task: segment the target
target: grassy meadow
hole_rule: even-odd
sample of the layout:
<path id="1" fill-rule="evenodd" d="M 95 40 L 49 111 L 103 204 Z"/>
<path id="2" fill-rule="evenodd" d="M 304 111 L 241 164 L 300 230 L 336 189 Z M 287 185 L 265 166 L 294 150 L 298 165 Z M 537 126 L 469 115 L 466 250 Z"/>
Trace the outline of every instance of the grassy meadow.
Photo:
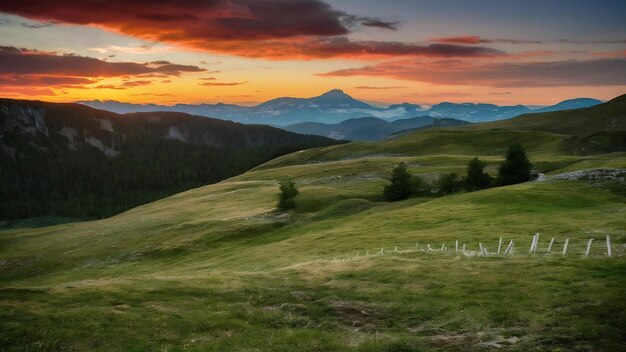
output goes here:
<path id="1" fill-rule="evenodd" d="M 269 162 L 239 176 L 138 207 L 108 219 L 40 227 L 25 227 L 0 231 L 0 351 L 228 351 L 478 351 L 502 348 L 506 350 L 617 351 L 626 345 L 626 183 L 614 181 L 541 181 L 446 196 L 415 197 L 396 203 L 383 202 L 382 189 L 394 164 L 408 160 L 410 171 L 430 182 L 445 172 L 464 174 L 468 161 L 476 155 L 487 162 L 487 171 L 494 174 L 508 144 L 519 142 L 526 147 L 531 161 L 546 175 L 592 168 L 626 168 L 626 153 L 576 154 L 566 151 L 568 135 L 530 130 L 481 130 L 473 127 L 424 130 L 376 143 L 355 143 L 296 152 Z M 516 241 L 512 256 L 465 256 L 454 252 L 455 239 L 475 252 L 480 242 L 494 253 L 499 238 Z M 293 179 L 300 190 L 295 211 L 277 212 L 278 180 Z M 540 232 L 539 254 L 528 255 L 532 234 Z M 607 258 L 604 235 L 612 235 L 614 258 Z M 596 238 L 590 257 L 583 255 L 588 238 Z M 564 238 L 571 238 L 567 257 L 561 255 Z M 557 239 L 552 254 L 544 253 L 551 237 Z M 423 250 L 428 243 L 435 251 Z"/>

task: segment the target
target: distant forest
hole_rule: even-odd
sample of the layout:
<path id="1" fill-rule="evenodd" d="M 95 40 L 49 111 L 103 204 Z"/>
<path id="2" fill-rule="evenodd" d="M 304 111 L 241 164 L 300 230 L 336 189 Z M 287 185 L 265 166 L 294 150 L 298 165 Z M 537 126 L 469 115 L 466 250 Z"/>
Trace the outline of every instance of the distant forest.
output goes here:
<path id="1" fill-rule="evenodd" d="M 216 182 L 231 177 L 279 156 L 305 148 L 335 144 L 332 140 L 320 137 L 299 135 L 267 126 L 247 125 L 174 113 L 155 113 L 118 115 L 71 104 L 50 104 L 32 108 L 12 105 L 10 109 L 4 107 L 0 116 L 0 220 L 27 218 L 48 215 L 79 218 L 99 218 L 111 216 L 136 206 L 189 189 Z M 84 142 L 86 136 L 95 136 L 119 153 L 114 157 L 106 156 L 102 149 Z M 185 133 L 189 141 L 161 137 L 173 127 Z M 71 125 L 78 132 L 74 143 L 68 143 L 68 138 L 58 131 Z M 44 118 L 47 130 L 33 130 L 37 122 L 32 111 L 39 112 Z M 102 130 L 100 123 L 103 117 L 111 121 L 115 132 Z"/>

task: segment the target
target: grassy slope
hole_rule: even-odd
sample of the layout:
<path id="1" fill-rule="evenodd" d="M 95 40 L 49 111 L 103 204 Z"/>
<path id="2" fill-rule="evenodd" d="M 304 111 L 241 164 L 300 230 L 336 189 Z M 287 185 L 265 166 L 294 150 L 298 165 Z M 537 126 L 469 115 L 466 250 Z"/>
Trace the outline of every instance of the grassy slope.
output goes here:
<path id="1" fill-rule="evenodd" d="M 612 233 L 616 255 L 624 255 L 626 216 L 624 185 L 572 181 L 531 183 L 439 198 L 415 198 L 391 204 L 380 201 L 385 174 L 400 160 L 410 160 L 411 170 L 428 178 L 447 171 L 462 172 L 469 158 L 478 155 L 488 161 L 491 173 L 507 144 L 519 140 L 529 149 L 532 160 L 544 171 L 555 173 L 590 167 L 626 167 L 625 153 L 580 156 L 566 154 L 561 143 L 568 135 L 527 131 L 443 129 L 422 131 L 379 143 L 356 143 L 295 153 L 275 160 L 245 174 L 214 185 L 195 189 L 98 221 L 0 232 L 0 345 L 9 350 L 134 350 L 175 349 L 182 350 L 413 350 L 445 348 L 449 350 L 484 350 L 482 343 L 495 343 L 520 352 L 530 349 L 617 350 L 624 342 L 625 325 L 626 263 L 623 257 L 606 260 L 601 243 L 594 245 L 593 258 L 581 259 L 585 239 Z M 452 247 L 456 238 L 475 250 L 480 241 L 493 251 L 499 236 L 516 240 L 516 254 L 510 258 L 460 258 L 451 253 L 388 252 L 396 246 L 401 250 L 415 249 L 415 243 Z M 277 180 L 293 177 L 300 186 L 297 212 L 290 214 L 273 213 L 277 190 Z M 532 232 L 542 232 L 541 247 L 545 249 L 547 237 L 557 237 L 556 250 L 561 250 L 564 237 L 571 237 L 570 257 L 539 255 L 531 260 L 526 254 Z M 353 257 L 382 247 L 388 251 L 386 256 Z"/>

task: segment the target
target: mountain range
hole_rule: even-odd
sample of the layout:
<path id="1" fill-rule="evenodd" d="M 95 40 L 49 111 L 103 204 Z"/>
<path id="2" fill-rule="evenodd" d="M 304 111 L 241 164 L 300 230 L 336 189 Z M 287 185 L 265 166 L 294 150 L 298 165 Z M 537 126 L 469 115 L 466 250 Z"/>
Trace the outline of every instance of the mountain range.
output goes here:
<path id="1" fill-rule="evenodd" d="M 69 217 L 104 217 L 184 190 L 219 181 L 238 174 L 278 156 L 311 147 L 332 145 L 339 142 L 319 136 L 306 136 L 263 125 L 250 125 L 174 112 L 157 112 L 120 114 L 95 109 L 79 104 L 61 104 L 22 100 L 0 99 L 0 185 L 0 219 L 23 218 L 50 214 Z"/>
<path id="2" fill-rule="evenodd" d="M 283 97 L 270 100 L 255 106 L 242 106 L 230 104 L 177 104 L 172 106 L 151 104 L 134 104 L 115 101 L 103 101 L 95 100 L 77 102 L 95 108 L 120 113 L 166 111 L 173 111 L 246 123 L 255 123 L 284 126 L 305 122 L 314 122 L 334 124 L 353 118 L 374 117 L 390 121 L 423 116 L 442 118 L 452 118 L 472 122 L 486 122 L 510 118 L 531 112 L 542 112 L 587 107 L 599 104 L 600 100 L 585 98 L 567 100 L 551 106 L 535 109 L 523 105 L 501 106 L 492 104 L 456 103 L 444 102 L 427 107 L 408 103 L 396 104 L 385 107 L 377 107 L 355 99 L 339 89 L 334 89 L 319 96 L 308 98 Z"/>
<path id="3" fill-rule="evenodd" d="M 436 118 L 428 116 L 422 116 L 413 118 L 388 121 L 378 118 L 372 117 L 368 117 L 349 119 L 336 124 L 327 124 L 315 122 L 307 122 L 295 124 L 284 127 L 284 129 L 293 132 L 304 134 L 318 135 L 340 140 L 379 140 L 401 131 L 411 130 L 419 128 L 455 126 L 469 124 L 469 122 L 461 120 L 444 118 Z"/>

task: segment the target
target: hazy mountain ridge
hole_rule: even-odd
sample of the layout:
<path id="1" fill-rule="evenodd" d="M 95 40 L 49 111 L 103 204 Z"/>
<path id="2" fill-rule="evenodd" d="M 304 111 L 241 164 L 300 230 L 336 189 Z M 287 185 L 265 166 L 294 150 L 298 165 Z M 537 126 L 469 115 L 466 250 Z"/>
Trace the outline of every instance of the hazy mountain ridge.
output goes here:
<path id="1" fill-rule="evenodd" d="M 310 98 L 300 98 L 284 97 L 273 99 L 255 106 L 240 106 L 232 104 L 178 104 L 171 106 L 149 104 L 145 105 L 139 104 L 122 103 L 114 101 L 83 101 L 79 103 L 96 108 L 119 113 L 165 111 L 173 111 L 246 123 L 257 123 L 286 126 L 304 122 L 317 122 L 329 124 L 336 124 L 352 118 L 375 117 L 391 121 L 419 116 L 428 116 L 440 118 L 451 118 L 473 122 L 485 122 L 510 118 L 534 111 L 552 111 L 592 106 L 602 102 L 598 100 L 587 98 L 570 99 L 555 105 L 538 109 L 532 109 L 523 105 L 507 106 L 500 106 L 492 104 L 457 103 L 443 102 L 425 109 L 421 106 L 409 103 L 395 104 L 385 107 L 376 107 L 353 98 L 341 90 L 335 89 L 318 96 Z"/>
<path id="2" fill-rule="evenodd" d="M 468 124 L 469 122 L 453 119 L 440 119 L 428 116 L 414 117 L 416 118 L 394 120 L 390 122 L 379 118 L 369 117 L 349 119 L 337 124 L 327 124 L 312 122 L 307 122 L 287 126 L 283 129 L 297 133 L 318 135 L 340 140 L 378 140 L 399 132 L 419 128 L 451 126 L 455 126 Z"/>

